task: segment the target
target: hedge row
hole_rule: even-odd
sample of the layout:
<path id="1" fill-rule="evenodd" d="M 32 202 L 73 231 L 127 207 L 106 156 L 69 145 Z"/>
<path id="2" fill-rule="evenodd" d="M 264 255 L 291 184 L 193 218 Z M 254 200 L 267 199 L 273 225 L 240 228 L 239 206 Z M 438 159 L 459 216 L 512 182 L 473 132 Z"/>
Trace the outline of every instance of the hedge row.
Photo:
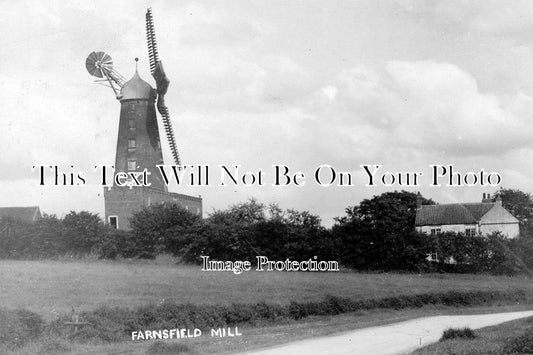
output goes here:
<path id="1" fill-rule="evenodd" d="M 300 319 L 311 316 L 322 315 L 335 315 L 350 312 L 382 308 L 391 309 L 419 308 L 427 305 L 464 306 L 487 305 L 498 303 L 514 303 L 526 300 L 525 292 L 518 290 L 513 291 L 478 291 L 456 292 L 456 291 L 410 295 L 356 301 L 349 298 L 328 296 L 323 301 L 307 302 L 292 302 L 286 305 L 272 304 L 263 302 L 255 304 L 210 305 L 179 304 L 167 302 L 157 305 L 139 307 L 134 309 L 104 306 L 90 312 L 81 313 L 81 318 L 91 324 L 74 333 L 64 325 L 66 317 L 54 321 L 50 326 L 50 332 L 81 342 L 91 341 L 110 342 L 128 340 L 132 331 L 183 328 L 198 328 L 203 330 L 214 328 L 241 325 L 255 326 Z"/>
<path id="2" fill-rule="evenodd" d="M 39 315 L 26 310 L 13 310 L 0 309 L 0 349 L 12 349 L 20 347 L 43 334 L 65 338 L 79 342 L 113 342 L 129 340 L 132 331 L 183 328 L 199 328 L 203 330 L 220 327 L 243 325 L 256 326 L 301 319 L 306 317 L 320 315 L 335 315 L 350 312 L 382 308 L 389 309 L 419 308 L 426 305 L 465 306 L 488 305 L 498 303 L 515 303 L 527 300 L 525 292 L 521 290 L 512 291 L 474 291 L 460 292 L 456 291 L 389 297 L 379 299 L 355 300 L 343 297 L 327 296 L 324 300 L 312 302 L 292 302 L 286 305 L 273 304 L 262 302 L 254 304 L 208 305 L 178 304 L 170 302 L 164 302 L 158 305 L 142 306 L 134 309 L 102 306 L 93 311 L 81 313 L 81 320 L 90 323 L 74 333 L 65 323 L 70 321 L 70 316 L 64 315 L 47 325 Z M 516 339 L 522 343 L 525 339 Z"/>

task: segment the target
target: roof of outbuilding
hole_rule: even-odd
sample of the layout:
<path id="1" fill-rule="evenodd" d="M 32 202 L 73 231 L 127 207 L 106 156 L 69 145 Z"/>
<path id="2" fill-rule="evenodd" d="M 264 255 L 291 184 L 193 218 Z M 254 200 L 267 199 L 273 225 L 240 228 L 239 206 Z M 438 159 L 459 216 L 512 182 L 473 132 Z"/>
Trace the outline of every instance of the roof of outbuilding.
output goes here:
<path id="1" fill-rule="evenodd" d="M 415 226 L 432 225 L 470 224 L 476 224 L 487 212 L 493 208 L 496 203 L 459 203 L 455 204 L 431 205 L 423 205 L 417 210 L 415 222 Z"/>
<path id="2" fill-rule="evenodd" d="M 40 210 L 38 206 L 32 206 L 28 207 L 0 207 L 0 218 L 8 218 L 21 221 L 29 222 L 33 222 L 41 217 Z"/>

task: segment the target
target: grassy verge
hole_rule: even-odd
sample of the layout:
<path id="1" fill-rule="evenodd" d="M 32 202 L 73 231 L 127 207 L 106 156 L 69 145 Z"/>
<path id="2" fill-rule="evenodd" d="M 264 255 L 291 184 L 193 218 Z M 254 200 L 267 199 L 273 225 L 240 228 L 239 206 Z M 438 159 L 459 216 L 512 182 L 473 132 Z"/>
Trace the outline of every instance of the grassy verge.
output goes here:
<path id="1" fill-rule="evenodd" d="M 437 306 L 426 306 L 418 309 L 388 310 L 382 309 L 345 314 L 334 316 L 317 316 L 298 321 L 289 321 L 284 324 L 256 327 L 246 326 L 239 330 L 243 335 L 239 337 L 227 338 L 217 338 L 203 337 L 178 341 L 166 341 L 168 349 L 176 345 L 187 351 L 171 353 L 196 355 L 207 354 L 230 354 L 277 345 L 292 341 L 322 336 L 357 329 L 404 321 L 414 318 L 445 314 L 467 314 L 516 311 L 528 309 L 528 306 L 518 305 L 513 306 L 485 307 L 469 307 L 461 308 Z M 116 355 L 154 355 L 158 353 L 153 350 L 163 346 L 155 346 L 159 341 L 132 342 L 132 341 L 102 344 L 91 342 L 83 344 L 66 341 L 65 339 L 52 337 L 44 337 L 35 340 L 13 352 L 6 352 L 7 355 L 61 354 L 68 355 L 76 354 L 95 355 L 105 354 Z M 159 354 L 165 354 L 163 350 Z"/>
<path id="2" fill-rule="evenodd" d="M 481 291 L 433 293 L 372 299 L 359 301 L 346 298 L 330 296 L 321 301 L 309 302 L 292 302 L 288 305 L 269 304 L 265 303 L 221 305 L 206 305 L 178 304 L 166 302 L 156 305 L 140 307 L 134 309 L 101 307 L 91 312 L 85 312 L 75 318 L 85 323 L 77 331 L 73 331 L 72 320 L 67 314 L 43 327 L 42 320 L 37 314 L 27 311 L 16 311 L 2 310 L 0 316 L 5 313 L 4 321 L 0 318 L 0 339 L 6 350 L 16 349 L 36 338 L 49 336 L 78 343 L 102 343 L 121 342 L 132 340 L 134 334 L 142 334 L 141 340 L 158 340 L 169 339 L 161 333 L 176 328 L 189 332 L 202 330 L 205 337 L 212 336 L 212 329 L 228 328 L 243 327 L 252 327 L 287 323 L 315 316 L 332 316 L 346 313 L 388 309 L 399 310 L 421 308 L 427 306 L 446 306 L 451 307 L 486 306 L 504 303 L 509 304 L 525 303 L 530 300 L 523 291 Z M 155 345 L 158 352 L 163 351 L 165 345 Z M 158 337 L 151 335 L 156 332 L 160 333 Z M 169 348 L 169 352 L 178 350 Z M 181 337 L 175 335 L 174 340 Z"/>
<path id="3" fill-rule="evenodd" d="M 267 303 L 220 305 L 197 305 L 166 302 L 156 305 L 145 306 L 132 309 L 115 307 L 101 307 L 93 311 L 82 313 L 80 319 L 89 323 L 73 335 L 69 325 L 65 325 L 69 320 L 68 316 L 61 317 L 49 325 L 49 333 L 59 335 L 79 342 L 94 341 L 114 342 L 129 340 L 132 336 L 132 332 L 148 330 L 160 330 L 177 328 L 198 329 L 208 332 L 212 329 L 240 326 L 262 326 L 270 324 L 276 324 L 303 319 L 312 316 L 330 316 L 353 312 L 381 309 L 399 309 L 419 308 L 429 305 L 435 305 L 459 307 L 501 304 L 515 304 L 530 301 L 522 291 L 480 291 L 458 292 L 450 292 L 433 293 L 362 300 L 330 296 L 321 301 L 305 302 L 295 302 L 285 305 Z M 143 339 L 150 337 L 143 334 Z"/>
<path id="4" fill-rule="evenodd" d="M 439 342 L 417 350 L 412 354 L 421 355 L 450 355 L 454 354 L 458 355 L 462 354 L 477 355 L 527 354 L 533 353 L 533 317 L 503 323 L 505 324 L 475 330 L 476 338 L 472 339 L 452 339 Z"/>

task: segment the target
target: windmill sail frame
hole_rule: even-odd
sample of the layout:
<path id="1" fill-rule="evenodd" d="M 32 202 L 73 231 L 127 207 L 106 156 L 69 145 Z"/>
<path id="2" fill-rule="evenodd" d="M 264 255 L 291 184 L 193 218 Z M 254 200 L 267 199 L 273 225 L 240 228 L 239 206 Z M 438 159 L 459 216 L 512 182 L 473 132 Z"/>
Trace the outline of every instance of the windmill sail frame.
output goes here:
<path id="1" fill-rule="evenodd" d="M 158 95 L 157 102 L 157 108 L 161 116 L 171 153 L 174 161 L 176 165 L 180 165 L 180 157 L 177 148 L 176 142 L 172 125 L 168 108 L 165 104 L 164 97 L 167 91 L 170 82 L 164 70 L 162 63 L 159 59 L 159 56 L 156 39 L 152 12 L 151 8 L 148 8 L 146 14 L 146 29 L 149 61 L 150 65 L 150 71 L 156 82 L 156 86 Z"/>

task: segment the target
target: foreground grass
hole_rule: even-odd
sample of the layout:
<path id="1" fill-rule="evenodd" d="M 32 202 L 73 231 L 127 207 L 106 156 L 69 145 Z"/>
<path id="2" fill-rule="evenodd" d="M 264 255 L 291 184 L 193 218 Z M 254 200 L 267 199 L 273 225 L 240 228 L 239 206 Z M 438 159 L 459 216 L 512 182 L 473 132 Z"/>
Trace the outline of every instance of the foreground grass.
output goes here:
<path id="1" fill-rule="evenodd" d="M 7 309 L 24 308 L 40 314 L 48 322 L 57 318 L 56 314 L 69 315 L 73 307 L 76 312 L 95 310 L 98 306 L 135 308 L 140 306 L 159 305 L 169 301 L 178 304 L 211 305 L 254 304 L 265 302 L 282 306 L 295 302 L 301 303 L 322 301 L 328 295 L 359 301 L 433 293 L 458 292 L 505 292 L 525 294 L 527 299 L 533 300 L 533 283 L 526 277 L 501 277 L 485 275 L 407 274 L 377 274 L 348 272 L 334 273 L 283 273 L 251 272 L 235 275 L 230 272 L 202 272 L 200 267 L 176 265 L 174 259 L 165 258 L 152 261 L 22 261 L 0 260 L 0 304 Z M 375 309 L 334 316 L 312 316 L 301 320 L 279 319 L 276 325 L 268 324 L 262 327 L 243 324 L 239 328 L 243 336 L 221 339 L 205 337 L 161 343 L 155 341 L 137 342 L 127 341 L 103 344 L 91 340 L 86 344 L 70 341 L 58 335 L 51 337 L 46 333 L 13 353 L 20 354 L 53 354 L 60 353 L 83 354 L 156 354 L 158 350 L 182 350 L 189 354 L 233 353 L 305 338 L 436 314 L 461 312 L 518 310 L 522 305 L 503 308 L 497 306 L 512 300 L 504 297 L 503 301 L 492 302 L 491 308 L 463 308 L 445 307 L 446 303 L 414 309 L 393 310 Z"/>
<path id="2" fill-rule="evenodd" d="M 53 319 L 56 313 L 69 313 L 73 308 L 77 311 L 88 311 L 103 305 L 110 306 L 133 307 L 149 304 L 157 304 L 165 300 L 177 303 L 209 304 L 256 303 L 262 301 L 279 304 L 287 304 L 292 301 L 305 302 L 322 300 L 327 294 L 359 300 L 435 292 L 458 291 L 500 291 L 523 290 L 529 295 L 533 295 L 533 281 L 523 276 L 511 277 L 480 275 L 361 273 L 346 272 L 330 273 L 249 272 L 238 275 L 228 272 L 202 272 L 199 266 L 176 266 L 172 260 L 158 260 L 150 262 L 136 261 L 26 261 L 0 260 L 0 304 L 7 309 L 23 308 L 36 312 L 48 320 Z"/>
<path id="3" fill-rule="evenodd" d="M 429 306 L 418 309 L 409 309 L 397 311 L 391 310 L 375 310 L 332 316 L 311 317 L 305 320 L 289 322 L 275 326 L 238 328 L 243 335 L 239 337 L 218 339 L 207 337 L 170 341 L 164 343 L 167 347 L 178 346 L 188 350 L 181 353 L 194 355 L 209 354 L 230 354 L 283 344 L 288 342 L 328 335 L 341 332 L 404 321 L 414 318 L 445 314 L 469 314 L 526 310 L 527 306 L 520 306 L 453 308 L 455 307 L 435 307 Z M 71 343 L 61 339 L 45 337 L 13 352 L 7 352 L 6 355 L 55 354 L 71 355 L 75 354 L 146 355 L 156 355 L 152 350 L 156 341 L 132 342 L 126 342 L 107 344 L 97 344 L 93 343 L 85 344 Z"/>
<path id="4" fill-rule="evenodd" d="M 533 340 L 533 317 L 532 317 L 504 323 L 500 325 L 475 330 L 476 338 L 467 340 L 457 339 L 443 341 L 424 347 L 412 353 L 415 355 L 497 355 L 512 353 L 516 352 L 507 350 L 506 345 L 512 343 L 517 336 L 528 333 Z"/>

